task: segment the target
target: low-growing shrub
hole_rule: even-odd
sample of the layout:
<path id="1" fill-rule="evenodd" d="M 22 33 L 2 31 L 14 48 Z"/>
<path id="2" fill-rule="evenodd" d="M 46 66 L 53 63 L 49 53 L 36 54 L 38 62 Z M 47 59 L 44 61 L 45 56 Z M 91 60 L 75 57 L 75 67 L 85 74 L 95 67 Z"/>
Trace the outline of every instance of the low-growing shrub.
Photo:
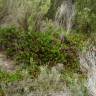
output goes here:
<path id="1" fill-rule="evenodd" d="M 73 68 L 73 69 L 78 67 L 78 61 L 77 48 L 73 43 L 75 42 L 72 42 L 72 45 L 70 40 L 69 43 L 63 42 L 62 44 L 58 34 L 56 33 L 53 34 L 49 32 L 31 32 L 33 31 L 25 32 L 20 32 L 14 28 L 8 28 L 4 29 L 0 29 L 0 44 L 2 49 L 6 50 L 8 56 L 12 57 L 15 60 L 17 64 L 22 64 L 26 66 L 31 64 L 30 59 L 33 58 L 37 65 L 46 65 L 53 66 L 58 63 L 63 63 L 65 67 Z"/>
<path id="2" fill-rule="evenodd" d="M 14 28 L 2 28 L 4 29 L 0 29 L 0 48 L 4 50 L 6 50 L 6 51 L 9 57 L 10 56 L 11 57 L 15 55 L 16 53 L 16 41 L 18 38 L 18 33 L 16 29 Z"/>

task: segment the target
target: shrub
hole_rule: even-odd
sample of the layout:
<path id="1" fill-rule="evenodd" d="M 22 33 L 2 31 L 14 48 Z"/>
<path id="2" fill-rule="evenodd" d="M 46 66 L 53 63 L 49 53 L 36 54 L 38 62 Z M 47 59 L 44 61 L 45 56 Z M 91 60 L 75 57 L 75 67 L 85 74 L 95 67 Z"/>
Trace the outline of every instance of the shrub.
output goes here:
<path id="1" fill-rule="evenodd" d="M 18 34 L 16 29 L 14 28 L 3 28 L 5 29 L 0 29 L 0 46 L 2 49 L 6 49 L 7 54 L 12 57 L 12 56 L 16 54 L 16 47 L 15 43 L 16 45 L 16 41 L 18 38 Z"/>
<path id="2" fill-rule="evenodd" d="M 65 66 L 70 68 L 70 67 L 74 68 L 75 66 L 77 69 L 78 65 L 78 60 L 77 49 L 74 45 L 73 46 L 69 40 L 69 43 L 63 42 L 65 43 L 61 43 L 61 39 L 60 41 L 58 33 L 51 34 L 50 32 L 44 32 L 46 33 L 38 32 L 31 32 L 33 31 L 25 32 L 20 32 L 18 31 L 14 28 L 7 28 L 5 29 L 1 29 L 0 32 L 0 41 L 1 47 L 5 50 L 6 50 L 8 56 L 12 57 L 16 62 L 18 64 L 22 64 L 26 66 L 31 64 L 30 59 L 33 58 L 37 65 L 46 65 L 53 66 L 58 63 L 63 63 L 64 65 Z"/>

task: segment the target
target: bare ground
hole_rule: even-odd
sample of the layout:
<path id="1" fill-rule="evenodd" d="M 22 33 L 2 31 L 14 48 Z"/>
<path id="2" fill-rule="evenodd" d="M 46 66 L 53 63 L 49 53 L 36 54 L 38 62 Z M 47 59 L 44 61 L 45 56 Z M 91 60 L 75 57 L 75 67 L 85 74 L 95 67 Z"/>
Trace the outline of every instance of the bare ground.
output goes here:
<path id="1" fill-rule="evenodd" d="M 8 72 L 12 72 L 15 71 L 15 66 L 13 61 L 6 57 L 7 56 L 3 53 L 5 52 L 0 52 L 0 69 Z"/>

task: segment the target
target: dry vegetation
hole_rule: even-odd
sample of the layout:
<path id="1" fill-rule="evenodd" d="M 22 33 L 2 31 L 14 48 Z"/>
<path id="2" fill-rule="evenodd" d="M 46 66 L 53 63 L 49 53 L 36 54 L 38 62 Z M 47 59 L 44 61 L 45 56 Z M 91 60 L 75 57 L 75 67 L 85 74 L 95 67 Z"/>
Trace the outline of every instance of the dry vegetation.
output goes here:
<path id="1" fill-rule="evenodd" d="M 96 71 L 95 73 L 96 67 L 96 38 L 95 40 L 96 34 L 96 4 L 95 0 L 76 0 L 78 1 L 70 0 L 62 0 L 59 2 L 61 0 L 0 0 L 0 96 L 96 96 Z"/>

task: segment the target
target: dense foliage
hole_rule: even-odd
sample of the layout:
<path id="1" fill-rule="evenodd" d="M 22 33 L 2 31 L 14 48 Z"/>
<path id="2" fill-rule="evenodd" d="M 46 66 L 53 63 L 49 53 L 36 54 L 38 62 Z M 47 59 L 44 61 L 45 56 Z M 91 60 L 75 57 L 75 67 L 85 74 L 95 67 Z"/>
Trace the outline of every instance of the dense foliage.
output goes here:
<path id="1" fill-rule="evenodd" d="M 47 65 L 52 66 L 58 63 L 63 63 L 65 67 L 66 66 L 72 67 L 71 66 L 71 65 L 75 67 L 74 63 L 75 65 L 76 63 L 78 67 L 77 61 L 78 63 L 78 54 L 77 52 L 79 49 L 80 48 L 78 44 L 80 42 L 76 41 L 80 39 L 77 36 L 77 39 L 72 36 L 70 36 L 69 40 L 65 41 L 62 43 L 61 41 L 58 33 L 54 33 L 50 32 L 40 33 L 40 31 L 37 35 L 37 32 L 31 32 L 33 31 L 25 32 L 20 32 L 14 28 L 5 28 L 0 30 L 0 40 L 1 48 L 4 50 L 6 50 L 8 56 L 10 56 L 13 60 L 14 58 L 17 64 L 21 64 L 30 65 L 31 62 L 30 62 L 32 58 L 38 65 Z M 63 37 L 66 38 L 68 37 Z"/>
<path id="2" fill-rule="evenodd" d="M 38 92 L 39 91 L 43 93 L 45 92 L 52 91 L 64 91 L 68 86 L 68 88 L 72 94 L 72 96 L 89 96 L 88 91 L 86 86 L 87 78 L 86 73 L 87 72 L 83 73 L 80 66 L 80 60 L 79 56 L 82 51 L 87 49 L 91 46 L 96 46 L 96 38 L 95 40 L 96 34 L 96 4 L 95 0 L 41 0 L 0 0 L 0 53 L 3 52 L 6 57 L 14 62 L 14 65 L 17 69 L 11 72 L 10 72 L 5 68 L 4 70 L 1 63 L 0 64 L 0 96 L 6 96 L 7 93 L 8 95 L 9 96 L 29 96 L 28 94 L 33 92 L 34 91 Z M 65 13 L 70 15 L 70 10 L 66 9 L 66 7 L 70 9 L 67 4 L 70 5 L 70 4 L 75 6 L 74 17 L 71 21 L 72 25 L 71 31 L 68 34 L 66 26 L 66 24 L 62 26 L 63 25 L 58 24 L 58 23 L 56 19 L 56 12 L 57 12 L 59 8 L 61 12 L 66 11 Z M 59 21 L 63 24 L 67 22 L 66 21 L 61 15 L 61 21 Z M 39 96 L 48 96 L 43 94 Z M 11 90 L 13 88 L 13 94 Z M 66 17 L 67 15 L 62 14 Z M 62 3 L 66 3 L 65 5 Z M 67 20 L 70 20 L 70 16 L 69 19 Z M 16 91 L 20 90 L 19 92 Z M 16 88 L 14 88 L 15 85 Z M 61 66 L 62 68 L 59 67 Z M 15 90 L 16 92 L 14 93 Z"/>

